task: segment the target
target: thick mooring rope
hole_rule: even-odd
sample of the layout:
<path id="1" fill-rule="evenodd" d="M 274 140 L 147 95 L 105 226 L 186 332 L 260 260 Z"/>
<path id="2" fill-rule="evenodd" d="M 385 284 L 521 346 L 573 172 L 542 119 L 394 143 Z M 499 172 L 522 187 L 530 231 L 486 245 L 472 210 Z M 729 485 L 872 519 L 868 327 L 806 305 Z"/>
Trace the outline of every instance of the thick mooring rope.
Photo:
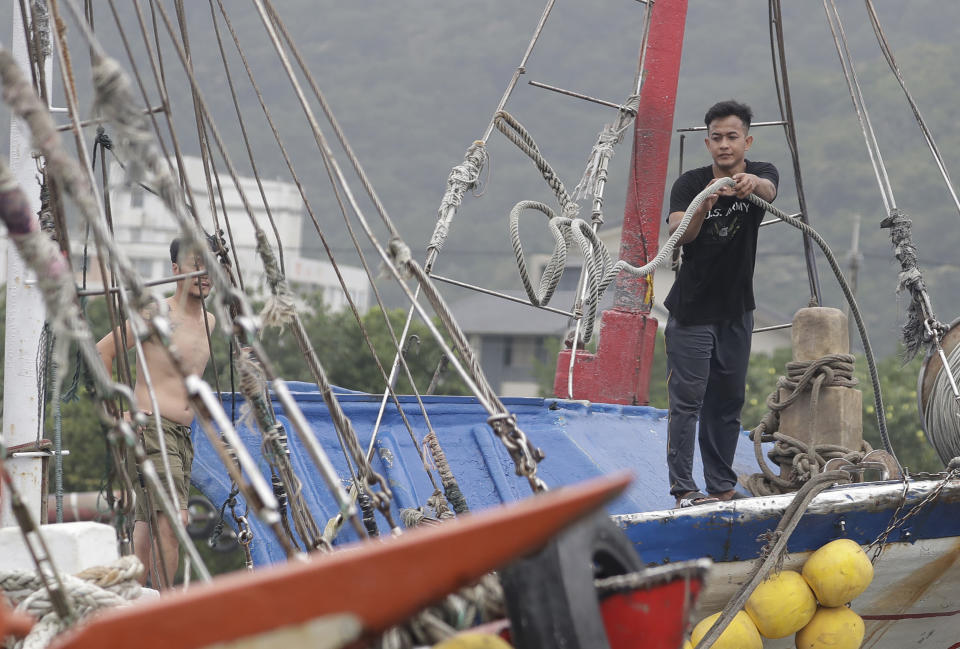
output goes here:
<path id="1" fill-rule="evenodd" d="M 819 473 L 830 459 L 842 458 L 853 464 L 859 463 L 872 448 L 864 441 L 860 451 L 830 444 L 807 444 L 791 436 L 779 432 L 780 413 L 794 402 L 805 392 L 811 392 L 809 424 L 812 433 L 816 428 L 819 394 L 822 387 L 854 387 L 859 383 L 854 376 L 854 356 L 847 354 L 832 354 L 813 361 L 804 362 L 796 361 L 787 364 L 787 375 L 780 377 L 774 390 L 767 398 L 768 413 L 751 433 L 756 458 L 762 472 L 748 476 L 745 487 L 755 496 L 780 494 L 797 490 Z M 780 466 L 790 465 L 793 469 L 787 478 L 778 477 L 763 460 L 761 443 L 775 442 L 767 457 Z M 780 398 L 781 387 L 789 391 L 785 398 Z"/>
<path id="2" fill-rule="evenodd" d="M 12 649 L 43 649 L 60 633 L 76 622 L 80 618 L 102 608 L 126 605 L 131 600 L 138 598 L 142 591 L 138 578 L 143 574 L 143 566 L 135 556 L 130 555 L 119 559 L 106 566 L 96 566 L 83 571 L 74 576 L 61 574 L 61 579 L 75 615 L 74 618 L 62 619 L 55 612 L 53 603 L 41 578 L 34 573 L 18 571 L 0 572 L 0 589 L 11 601 L 18 611 L 29 614 L 38 620 L 26 637 L 6 646 Z"/>
<path id="3" fill-rule="evenodd" d="M 783 221 L 807 234 L 821 249 L 831 268 L 850 308 L 850 312 L 854 319 L 862 343 L 874 393 L 874 399 L 879 431 L 884 448 L 894 459 L 899 467 L 901 466 L 892 447 L 887 429 L 885 412 L 883 404 L 880 381 L 875 359 L 863 319 L 854 296 L 835 257 L 826 242 L 811 226 L 797 218 L 791 216 L 751 193 L 746 199 Z"/>

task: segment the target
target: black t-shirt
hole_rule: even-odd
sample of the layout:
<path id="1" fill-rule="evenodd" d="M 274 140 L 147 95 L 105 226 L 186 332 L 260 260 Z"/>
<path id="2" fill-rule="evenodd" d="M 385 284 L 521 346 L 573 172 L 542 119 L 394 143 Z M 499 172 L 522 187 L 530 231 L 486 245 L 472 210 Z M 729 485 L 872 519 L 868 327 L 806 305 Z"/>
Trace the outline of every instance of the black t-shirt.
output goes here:
<path id="1" fill-rule="evenodd" d="M 753 278 L 759 225 L 764 217 L 764 210 L 746 200 L 731 196 L 721 196 L 706 217 L 696 238 L 683 246 L 683 261 L 672 288 L 663 304 L 681 324 L 710 324 L 742 316 L 746 312 L 755 309 Z M 686 171 L 673 184 L 669 212 L 685 212 L 692 201 L 714 178 L 712 165 Z M 779 178 L 778 171 L 773 164 L 746 160 L 746 172 L 771 181 L 776 188 Z"/>

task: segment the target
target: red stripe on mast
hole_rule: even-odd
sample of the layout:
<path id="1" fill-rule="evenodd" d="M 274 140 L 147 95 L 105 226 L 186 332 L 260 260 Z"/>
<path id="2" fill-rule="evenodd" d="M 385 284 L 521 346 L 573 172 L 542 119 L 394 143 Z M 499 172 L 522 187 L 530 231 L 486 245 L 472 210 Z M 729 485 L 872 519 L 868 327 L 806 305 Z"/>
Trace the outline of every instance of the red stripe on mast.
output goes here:
<path id="1" fill-rule="evenodd" d="M 633 149 L 619 256 L 636 267 L 645 264 L 657 254 L 660 225 L 663 220 L 663 191 L 665 186 L 688 0 L 658 0 L 654 3 L 646 59 L 646 73 L 635 123 Z M 557 396 L 630 405 L 647 404 L 649 400 L 650 368 L 652 363 L 658 323 L 650 314 L 653 300 L 652 278 L 637 278 L 621 273 L 615 284 L 614 308 L 603 313 L 600 322 L 597 354 L 577 350 L 574 366 L 573 394 L 568 396 L 568 374 L 571 350 L 560 351 L 553 390 Z"/>

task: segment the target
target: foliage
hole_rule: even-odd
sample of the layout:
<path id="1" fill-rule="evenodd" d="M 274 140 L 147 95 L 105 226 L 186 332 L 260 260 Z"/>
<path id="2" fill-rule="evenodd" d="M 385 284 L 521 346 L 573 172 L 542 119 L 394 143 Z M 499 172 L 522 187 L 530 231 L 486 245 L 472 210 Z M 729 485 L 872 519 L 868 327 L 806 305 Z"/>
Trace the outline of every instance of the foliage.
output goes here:
<path id="1" fill-rule="evenodd" d="M 400 338 L 407 313 L 399 308 L 385 313 L 376 307 L 362 316 L 360 324 L 350 311 L 331 312 L 322 305 L 320 294 L 309 297 L 309 312 L 301 317 L 317 356 L 331 383 L 350 389 L 368 392 L 382 392 L 385 384 L 384 375 L 389 373 L 396 354 L 396 348 L 387 325 L 387 319 L 395 335 Z M 404 356 L 414 381 L 421 393 L 426 391 L 442 356 L 442 351 L 425 324 L 416 319 L 411 325 L 404 345 L 407 351 Z M 276 331 L 264 331 L 261 342 L 273 362 L 278 375 L 290 380 L 314 382 L 295 339 L 285 332 L 278 336 Z M 446 394 L 465 394 L 465 388 L 451 368 L 443 374 L 435 392 Z M 407 376 L 401 371 L 395 388 L 399 394 L 413 393 Z M 364 331 L 376 353 L 375 359 L 364 336 Z"/>
<path id="2" fill-rule="evenodd" d="M 562 338 L 554 336 L 544 338 L 542 358 L 534 358 L 532 372 L 538 386 L 539 395 L 546 398 L 554 396 L 554 379 L 556 372 L 558 355 L 562 347 Z"/>

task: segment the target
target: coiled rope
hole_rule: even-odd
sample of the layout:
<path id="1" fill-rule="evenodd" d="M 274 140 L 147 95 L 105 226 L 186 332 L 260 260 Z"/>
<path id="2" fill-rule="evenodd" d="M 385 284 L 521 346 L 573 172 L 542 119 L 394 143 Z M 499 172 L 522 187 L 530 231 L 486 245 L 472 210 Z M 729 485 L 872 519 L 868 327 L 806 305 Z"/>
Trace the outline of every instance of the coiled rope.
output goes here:
<path id="1" fill-rule="evenodd" d="M 958 414 L 957 402 L 945 367 L 941 366 L 936 378 L 922 414 L 924 426 L 928 439 L 945 465 L 953 458 L 960 456 L 960 414 Z M 960 345 L 956 345 L 947 358 L 951 373 L 955 376 L 960 372 Z"/>
<path id="2" fill-rule="evenodd" d="M 597 237 L 590 224 L 577 217 L 579 207 L 569 196 L 563 184 L 541 153 L 532 137 L 516 119 L 504 111 L 499 111 L 494 124 L 532 160 L 556 195 L 561 211 L 559 215 L 543 203 L 532 201 L 521 201 L 511 210 L 510 219 L 511 239 L 517 259 L 521 280 L 532 303 L 539 306 L 546 306 L 562 274 L 569 239 L 576 241 L 584 255 L 588 298 L 584 301 L 583 328 L 583 342 L 590 342 L 600 299 L 608 286 L 621 271 L 637 276 L 649 275 L 657 268 L 667 263 L 689 224 L 693 214 L 704 200 L 723 185 L 717 184 L 702 192 L 692 201 L 679 226 L 652 260 L 643 266 L 636 267 L 623 260 L 612 263 L 609 253 Z M 540 211 L 548 217 L 548 226 L 554 234 L 555 247 L 544 273 L 538 291 L 532 288 L 524 261 L 518 226 L 519 214 L 528 208 Z M 719 181 L 732 187 L 732 178 Z"/>
<path id="3" fill-rule="evenodd" d="M 62 619 L 55 613 L 53 603 L 41 578 L 34 573 L 18 571 L 0 572 L 0 589 L 11 601 L 18 611 L 28 613 L 38 620 L 26 637 L 14 643 L 5 645 L 11 649 L 43 649 L 60 633 L 65 630 L 79 618 L 102 608 L 125 605 L 130 600 L 138 598 L 142 591 L 138 579 L 143 573 L 143 566 L 135 556 L 130 555 L 121 558 L 106 566 L 96 566 L 83 571 L 74 576 L 61 574 L 62 582 L 75 614 L 74 618 Z"/>
<path id="4" fill-rule="evenodd" d="M 860 450 L 853 450 L 834 444 L 808 444 L 791 436 L 779 432 L 780 412 L 792 404 L 806 391 L 810 392 L 809 438 L 813 440 L 813 434 L 817 428 L 817 417 L 820 389 L 826 387 L 854 387 L 859 383 L 854 376 L 854 357 L 849 354 L 832 354 L 813 361 L 795 361 L 787 364 L 787 375 L 779 378 L 775 389 L 767 398 L 768 413 L 751 433 L 756 458 L 762 472 L 748 476 L 745 485 L 754 496 L 780 494 L 796 490 L 820 472 L 830 459 L 841 458 L 852 464 L 859 463 L 872 448 L 864 441 Z M 787 478 L 778 477 L 763 460 L 761 443 L 775 442 L 767 457 L 780 466 L 790 465 L 793 469 Z M 790 391 L 784 399 L 780 399 L 781 388 Z"/>

